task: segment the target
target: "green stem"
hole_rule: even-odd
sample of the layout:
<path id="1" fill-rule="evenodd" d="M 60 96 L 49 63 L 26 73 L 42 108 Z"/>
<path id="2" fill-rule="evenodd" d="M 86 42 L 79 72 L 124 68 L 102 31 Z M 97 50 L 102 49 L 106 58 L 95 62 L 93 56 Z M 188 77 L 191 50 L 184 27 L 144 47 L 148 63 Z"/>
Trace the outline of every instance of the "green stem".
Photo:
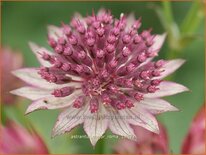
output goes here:
<path id="1" fill-rule="evenodd" d="M 1 107 L 0 108 L 1 112 L 1 116 L 0 117 L 3 125 L 4 124 L 5 124 L 7 118 L 6 115 L 6 111 L 5 111 L 3 103 L 1 103 Z"/>
<path id="2" fill-rule="evenodd" d="M 103 138 L 98 141 L 100 142 L 98 142 L 96 147 L 95 148 L 95 153 L 98 154 L 104 154 L 104 151 L 105 139 Z"/>
<path id="3" fill-rule="evenodd" d="M 7 119 L 11 119 L 18 122 L 29 129 L 30 131 L 31 127 L 31 124 L 29 120 L 25 117 L 24 112 L 21 107 L 21 104 L 17 104 L 20 102 L 18 101 L 17 100 L 15 104 L 10 106 L 10 105 L 8 106 L 4 105 L 2 109 L 3 118 L 6 122 Z"/>
<path id="4" fill-rule="evenodd" d="M 204 10 L 203 8 L 204 4 L 199 0 L 194 0 L 194 1 L 188 13 L 187 14 L 187 15 L 183 21 L 181 25 L 181 31 L 182 35 L 184 35 L 188 33 L 193 33 L 197 28 L 202 20 L 204 16 Z"/>
<path id="5" fill-rule="evenodd" d="M 19 122 L 23 124 L 27 129 L 32 131 L 33 126 L 31 122 L 29 120 L 25 115 L 24 113 L 25 113 L 22 109 L 20 105 L 21 104 L 17 104 L 16 106 L 16 110 L 15 111 L 18 118 Z"/>
<path id="6" fill-rule="evenodd" d="M 153 7 L 156 12 L 158 17 L 159 17 L 160 21 L 166 31 L 168 29 L 168 25 L 165 19 L 165 18 L 162 8 L 161 8 L 157 6 L 153 6 Z"/>
<path id="7" fill-rule="evenodd" d="M 162 3 L 164 15 L 166 20 L 167 20 L 168 25 L 172 24 L 174 20 L 173 19 L 173 15 L 171 6 L 171 2 L 167 0 L 164 0 Z"/>

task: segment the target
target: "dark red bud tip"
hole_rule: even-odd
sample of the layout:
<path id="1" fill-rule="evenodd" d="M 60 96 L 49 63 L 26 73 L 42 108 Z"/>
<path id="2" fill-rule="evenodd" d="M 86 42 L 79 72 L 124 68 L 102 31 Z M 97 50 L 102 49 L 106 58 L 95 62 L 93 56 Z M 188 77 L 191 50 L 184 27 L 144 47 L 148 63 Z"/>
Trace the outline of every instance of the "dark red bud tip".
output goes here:
<path id="1" fill-rule="evenodd" d="M 150 37 L 151 34 L 149 33 L 151 32 L 146 30 L 141 33 L 142 38 L 147 39 L 149 37 Z"/>
<path id="2" fill-rule="evenodd" d="M 152 85 L 150 86 L 148 86 L 147 90 L 149 93 L 153 93 L 157 90 L 159 89 L 155 87 L 157 86 Z"/>
<path id="3" fill-rule="evenodd" d="M 138 35 L 136 35 L 133 40 L 134 44 L 139 44 L 142 40 L 142 38 Z"/>
<path id="4" fill-rule="evenodd" d="M 53 48 L 55 48 L 57 44 L 57 43 L 53 38 L 49 37 L 48 40 L 49 45 Z"/>
<path id="5" fill-rule="evenodd" d="M 112 30 L 112 33 L 116 36 L 118 36 L 120 33 L 120 29 L 116 27 Z"/>
<path id="6" fill-rule="evenodd" d="M 127 100 L 126 99 L 125 104 L 127 107 L 127 108 L 131 108 L 135 106 L 134 105 L 132 102 L 133 101 Z"/>
<path id="7" fill-rule="evenodd" d="M 56 97 L 62 97 L 62 93 L 61 90 L 57 90 L 59 89 L 55 90 L 52 92 L 52 96 L 53 95 Z"/>
<path id="8" fill-rule="evenodd" d="M 110 75 L 109 74 L 106 70 L 103 70 L 99 75 L 100 78 L 106 80 L 108 79 Z"/>
<path id="9" fill-rule="evenodd" d="M 78 58 L 82 60 L 86 58 L 86 53 L 84 51 L 80 51 L 78 54 Z"/>
<path id="10" fill-rule="evenodd" d="M 117 101 L 116 104 L 116 108 L 119 110 L 125 109 L 126 107 L 125 103 L 123 103 L 119 101 Z"/>
<path id="11" fill-rule="evenodd" d="M 152 75 L 156 77 L 159 76 L 160 76 L 160 71 L 158 70 L 154 70 L 153 72 L 152 70 Z"/>
<path id="12" fill-rule="evenodd" d="M 82 107 L 84 103 L 84 97 L 80 96 L 73 102 L 73 107 L 78 109 Z"/>
<path id="13" fill-rule="evenodd" d="M 91 113 L 96 113 L 98 110 L 98 100 L 94 98 L 93 97 L 90 101 L 90 109 Z"/>
<path id="14" fill-rule="evenodd" d="M 135 66 L 133 63 L 130 63 L 126 68 L 127 71 L 130 72 L 134 71 L 136 67 Z"/>
<path id="15" fill-rule="evenodd" d="M 151 85 L 155 85 L 156 86 L 160 84 L 162 80 L 160 80 L 156 79 L 158 80 L 153 80 L 151 81 Z"/>
<path id="16" fill-rule="evenodd" d="M 87 45 L 91 47 L 94 46 L 95 42 L 95 39 L 93 38 L 88 38 L 86 41 Z"/>
<path id="17" fill-rule="evenodd" d="M 134 96 L 134 98 L 138 101 L 144 100 L 143 99 L 143 95 L 138 93 L 137 92 Z"/>
<path id="18" fill-rule="evenodd" d="M 102 24 L 98 21 L 96 21 L 92 23 L 92 26 L 96 29 L 100 27 L 101 25 Z"/>
<path id="19" fill-rule="evenodd" d="M 73 52 L 71 48 L 70 47 L 66 47 L 63 52 L 63 53 L 65 56 L 69 56 L 73 54 Z"/>
<path id="20" fill-rule="evenodd" d="M 74 89 L 75 88 L 69 87 L 62 87 L 64 88 L 56 89 L 52 92 L 52 96 L 53 95 L 56 97 L 63 97 L 68 96 L 73 93 Z"/>
<path id="21" fill-rule="evenodd" d="M 58 42 L 60 45 L 64 45 L 66 43 L 66 39 L 65 41 L 64 37 L 60 37 L 58 40 Z"/>
<path id="22" fill-rule="evenodd" d="M 106 104 L 110 104 L 112 101 L 108 95 L 104 94 L 102 96 L 103 103 L 104 101 Z"/>
<path id="23" fill-rule="evenodd" d="M 101 27 L 96 30 L 99 37 L 102 37 L 103 36 L 105 32 L 104 28 Z"/>
<path id="24" fill-rule="evenodd" d="M 155 67 L 158 68 L 162 67 L 165 63 L 164 60 L 157 60 L 159 61 L 155 62 Z"/>
<path id="25" fill-rule="evenodd" d="M 71 69 L 71 65 L 68 63 L 63 63 L 62 67 L 60 68 L 65 71 L 70 71 Z"/>
<path id="26" fill-rule="evenodd" d="M 63 32 L 66 36 L 70 36 L 71 34 L 71 28 L 69 26 L 62 23 L 63 27 Z"/>
<path id="27" fill-rule="evenodd" d="M 58 44 L 55 48 L 55 52 L 59 54 L 62 54 L 64 50 L 62 45 Z"/>
<path id="28" fill-rule="evenodd" d="M 84 71 L 84 67 L 80 65 L 78 65 L 75 67 L 75 71 L 80 74 Z"/>
<path id="29" fill-rule="evenodd" d="M 145 80 L 150 79 L 150 75 L 151 75 L 150 71 L 142 71 L 140 74 L 140 78 L 144 79 Z"/>
<path id="30" fill-rule="evenodd" d="M 143 85 L 141 81 L 139 80 L 135 80 L 134 83 L 135 86 L 139 88 L 141 88 Z"/>
<path id="31" fill-rule="evenodd" d="M 132 87 L 133 85 L 133 84 L 132 80 L 128 79 L 127 78 L 124 82 L 125 86 L 128 87 Z"/>
<path id="32" fill-rule="evenodd" d="M 146 53 L 142 53 L 137 57 L 137 60 L 139 63 L 143 63 L 147 58 L 145 54 Z"/>
<path id="33" fill-rule="evenodd" d="M 55 75 L 51 74 L 50 74 L 48 78 L 49 81 L 54 83 L 58 81 L 57 77 Z"/>
<path id="34" fill-rule="evenodd" d="M 131 53 L 131 51 L 128 47 L 124 47 L 122 53 L 122 54 L 124 57 L 128 57 Z"/>
<path id="35" fill-rule="evenodd" d="M 57 68 L 61 68 L 63 64 L 62 62 L 57 59 L 54 63 L 54 66 Z"/>
<path id="36" fill-rule="evenodd" d="M 100 59 L 104 57 L 105 53 L 103 50 L 97 50 L 96 56 L 98 56 L 96 57 Z"/>
<path id="37" fill-rule="evenodd" d="M 135 22 L 132 26 L 132 28 L 136 30 L 140 28 L 141 24 L 141 18 L 140 18 L 136 21 Z"/>
<path id="38" fill-rule="evenodd" d="M 85 34 L 86 30 L 84 26 L 79 26 L 78 25 L 77 30 L 80 34 Z"/>
<path id="39" fill-rule="evenodd" d="M 113 53 L 115 50 L 115 45 L 113 44 L 108 44 L 106 47 L 107 52 L 109 53 Z"/>
<path id="40" fill-rule="evenodd" d="M 51 56 L 49 54 L 45 53 L 43 53 L 42 58 L 45 60 L 50 60 L 51 58 Z"/>
<path id="41" fill-rule="evenodd" d="M 112 60 L 109 64 L 110 67 L 112 68 L 116 68 L 118 63 L 116 60 Z"/>
<path id="42" fill-rule="evenodd" d="M 109 35 L 107 41 L 107 42 L 111 44 L 115 43 L 116 39 L 115 35 Z"/>
<path id="43" fill-rule="evenodd" d="M 77 45 L 78 41 L 76 37 L 72 35 L 73 36 L 69 37 L 69 42 L 73 45 Z"/>
<path id="44" fill-rule="evenodd" d="M 127 34 L 128 35 L 124 35 L 122 39 L 122 40 L 124 44 L 128 44 L 131 40 L 131 36 Z"/>

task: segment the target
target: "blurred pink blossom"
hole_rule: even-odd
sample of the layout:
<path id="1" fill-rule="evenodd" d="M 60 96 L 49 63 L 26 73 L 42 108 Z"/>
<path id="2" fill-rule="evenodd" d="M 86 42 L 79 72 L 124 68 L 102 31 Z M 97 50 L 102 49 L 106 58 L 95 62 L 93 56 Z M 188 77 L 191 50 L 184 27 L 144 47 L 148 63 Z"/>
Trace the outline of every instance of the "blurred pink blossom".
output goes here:
<path id="1" fill-rule="evenodd" d="M 12 121 L 8 121 L 5 126 L 0 126 L 1 132 L 0 151 L 0 153 L 7 154 L 27 154 L 32 153 L 30 154 L 48 153 L 48 150 L 46 146 L 41 138 L 34 130 L 31 132 L 29 132 L 29 131 L 18 124 Z"/>
<path id="2" fill-rule="evenodd" d="M 182 149 L 182 153 L 185 154 L 204 154 L 205 152 L 205 106 L 203 106 L 197 114 L 193 121 L 191 125 L 188 133 L 183 143 Z"/>
<path id="3" fill-rule="evenodd" d="M 169 152 L 168 144 L 168 140 L 166 130 L 163 126 L 164 125 L 159 124 L 160 132 L 160 134 L 156 134 L 149 131 L 141 127 L 137 126 L 133 126 L 133 128 L 137 138 L 137 141 L 132 141 L 127 139 L 123 139 L 119 141 L 116 145 L 114 149 L 116 153 L 121 153 L 121 154 L 125 153 L 136 154 L 155 154 L 159 153 L 164 154 Z"/>
<path id="4" fill-rule="evenodd" d="M 16 101 L 15 100 L 17 97 L 8 92 L 20 86 L 22 82 L 17 78 L 11 74 L 11 72 L 12 70 L 21 68 L 23 64 L 23 57 L 21 53 L 14 52 L 9 48 L 2 48 L 0 54 L 1 61 L 2 74 L 0 74 L 0 78 L 2 82 L 1 83 L 1 91 L 2 103 L 7 104 L 12 104 Z"/>

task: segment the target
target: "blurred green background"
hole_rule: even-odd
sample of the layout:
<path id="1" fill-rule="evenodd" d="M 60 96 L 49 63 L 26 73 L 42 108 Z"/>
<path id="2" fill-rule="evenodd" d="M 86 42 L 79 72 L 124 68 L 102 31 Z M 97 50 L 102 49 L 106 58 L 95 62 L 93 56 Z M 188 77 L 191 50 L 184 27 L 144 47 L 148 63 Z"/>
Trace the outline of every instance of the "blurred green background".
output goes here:
<path id="1" fill-rule="evenodd" d="M 153 8 L 154 6 L 161 7 L 160 2 L 2 2 L 2 46 L 10 46 L 12 49 L 20 51 L 23 53 L 25 60 L 25 67 L 38 66 L 37 61 L 28 46 L 28 41 L 33 41 L 40 45 L 47 47 L 47 25 L 53 24 L 59 26 L 61 22 L 68 23 L 75 12 L 79 12 L 83 15 L 91 14 L 93 8 L 96 13 L 99 8 L 105 8 L 111 10 L 113 15 L 118 18 L 121 12 L 127 13 L 134 12 L 137 18 L 141 16 L 142 18 L 142 29 L 153 28 L 153 33 L 163 33 L 165 30 Z M 182 48 L 180 57 L 186 59 L 186 63 L 177 71 L 173 80 L 186 86 L 192 91 L 165 98 L 168 100 L 174 105 L 181 109 L 181 112 L 173 112 L 162 114 L 157 118 L 167 127 L 169 137 L 170 149 L 172 153 L 179 153 L 180 151 L 182 141 L 186 134 L 191 121 L 194 116 L 204 102 L 204 22 L 201 21 L 195 33 L 197 34 L 197 38 Z M 20 121 L 24 119 L 31 121 L 33 125 L 44 139 L 51 153 L 55 154 L 70 153 L 98 153 L 97 150 L 101 150 L 100 146 L 101 140 L 97 143 L 96 148 L 93 148 L 88 139 L 71 139 L 71 134 L 78 134 L 83 135 L 85 134 L 81 126 L 74 129 L 71 133 L 51 139 L 51 132 L 59 112 L 58 110 L 40 111 L 35 112 L 26 116 L 24 116 L 25 107 L 31 102 L 26 100 L 18 105 L 18 108 L 14 107 L 5 107 L 7 114 L 14 119 Z M 174 18 L 178 25 L 180 25 L 186 15 L 192 4 L 192 2 L 172 2 L 172 10 L 174 14 Z M 117 139 L 113 138 L 105 139 L 105 146 L 101 151 L 105 153 L 112 153 L 112 148 Z M 168 43 L 166 42 L 160 53 L 159 58 L 165 58 L 168 54 L 168 52 L 173 52 Z M 109 131 L 105 134 L 112 135 Z"/>

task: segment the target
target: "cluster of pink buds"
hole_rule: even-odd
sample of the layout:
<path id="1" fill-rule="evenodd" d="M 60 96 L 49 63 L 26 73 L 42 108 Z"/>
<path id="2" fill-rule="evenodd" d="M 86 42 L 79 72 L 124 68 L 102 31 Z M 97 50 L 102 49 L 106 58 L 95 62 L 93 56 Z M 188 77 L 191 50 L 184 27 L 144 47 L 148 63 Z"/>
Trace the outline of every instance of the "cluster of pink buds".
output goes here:
<path id="1" fill-rule="evenodd" d="M 157 55 L 157 49 L 153 49 L 155 35 L 151 35 L 151 30 L 146 30 L 140 33 L 138 31 L 141 25 L 141 18 L 136 20 L 129 28 L 126 23 L 126 16 L 121 15 L 120 19 L 114 21 L 111 14 L 106 12 L 98 16 L 94 15 L 82 20 L 74 18 L 70 25 L 62 24 L 60 35 L 56 34 L 57 38 L 49 34 L 49 44 L 56 53 L 52 55 L 45 52 L 41 53 L 44 60 L 48 61 L 51 65 L 50 67 L 44 67 L 40 69 L 39 73 L 41 77 L 50 82 L 58 84 L 62 84 L 70 82 L 78 82 L 83 84 L 81 88 L 66 87 L 55 90 L 52 94 L 56 97 L 64 97 L 69 95 L 76 89 L 82 89 L 85 95 L 91 97 L 90 104 L 91 113 L 98 111 L 98 100 L 102 100 L 104 104 L 109 105 L 119 110 L 134 107 L 133 99 L 140 101 L 144 98 L 143 95 L 147 93 L 153 93 L 157 90 L 161 80 L 157 79 L 164 70 L 160 68 L 166 63 L 162 60 L 155 62 L 147 62 Z M 77 108 L 81 108 L 84 104 L 86 97 L 80 95 L 74 102 L 73 107 Z M 73 80 L 69 75 L 82 77 L 82 80 L 78 81 Z"/>

